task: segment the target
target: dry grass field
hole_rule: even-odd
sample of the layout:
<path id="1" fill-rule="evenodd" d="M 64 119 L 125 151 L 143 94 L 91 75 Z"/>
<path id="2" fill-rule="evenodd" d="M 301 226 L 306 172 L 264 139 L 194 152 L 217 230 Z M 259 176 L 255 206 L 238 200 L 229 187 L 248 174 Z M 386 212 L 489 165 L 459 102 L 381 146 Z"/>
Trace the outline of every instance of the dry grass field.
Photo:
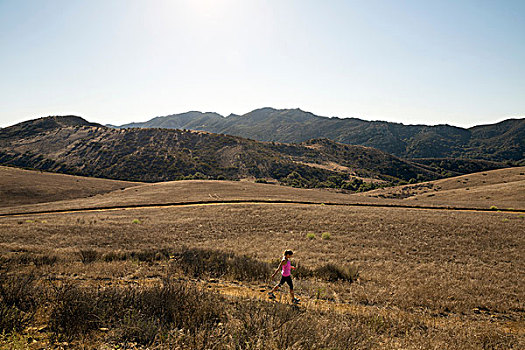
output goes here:
<path id="1" fill-rule="evenodd" d="M 465 175 L 424 183 L 381 189 L 359 194 L 368 197 L 397 199 L 406 204 L 415 205 L 426 205 L 451 206 L 477 208 L 488 208 L 493 207 L 511 209 L 525 209 L 525 167 L 515 167 Z"/>
<path id="2" fill-rule="evenodd" d="M 142 207 L 60 213 L 24 214 L 0 217 L 0 347 L 26 349 L 59 348 L 306 349 L 525 349 L 525 307 L 524 212 L 513 212 L 326 205 L 322 202 L 347 203 L 362 197 L 365 203 L 405 203 L 406 199 L 380 198 L 239 182 L 204 182 L 190 181 L 139 186 L 92 197 L 37 205 L 3 208 L 3 214 L 36 209 L 93 208 L 110 204 L 151 204 L 208 201 L 212 198 L 223 202 L 160 207 Z M 285 286 L 276 303 L 267 301 L 266 294 L 272 283 L 266 278 L 285 248 L 294 249 L 293 263 L 298 267 L 295 279 L 296 291 L 302 302 L 298 308 L 290 304 Z M 256 198 L 316 202 L 320 204 L 274 203 L 256 203 Z M 524 208 L 522 187 L 516 187 L 514 195 L 517 208 Z M 255 203 L 226 203 L 235 199 L 250 199 Z M 451 204 L 463 203 L 458 191 Z M 516 175 L 517 181 L 501 180 L 519 184 L 521 168 Z M 453 190 L 442 183 L 443 192 Z M 453 187 L 459 179 L 449 179 Z"/>
<path id="3" fill-rule="evenodd" d="M 329 190 L 307 189 L 299 189 L 283 186 L 242 181 L 238 182 L 193 180 L 146 184 L 128 183 L 129 188 L 123 188 L 120 181 L 108 180 L 100 180 L 120 189 L 109 192 L 107 187 L 88 198 L 80 198 L 82 193 L 76 194 L 77 198 L 47 203 L 20 205 L 0 208 L 0 215 L 5 214 L 116 207 L 161 205 L 194 202 L 225 202 L 238 200 L 249 201 L 280 201 L 322 203 L 378 205 L 392 206 L 469 208 L 486 210 L 491 208 L 525 210 L 525 167 L 517 167 L 467 175 L 425 183 L 388 188 L 356 194 L 348 194 Z M 30 196 L 18 199 L 22 203 L 29 203 L 31 191 L 26 191 Z"/>
<path id="4" fill-rule="evenodd" d="M 46 202 L 52 202 L 61 200 L 88 197 L 138 185 L 141 183 L 92 178 L 36 171 L 26 170 L 10 167 L 0 166 L 0 207 L 5 207 Z"/>

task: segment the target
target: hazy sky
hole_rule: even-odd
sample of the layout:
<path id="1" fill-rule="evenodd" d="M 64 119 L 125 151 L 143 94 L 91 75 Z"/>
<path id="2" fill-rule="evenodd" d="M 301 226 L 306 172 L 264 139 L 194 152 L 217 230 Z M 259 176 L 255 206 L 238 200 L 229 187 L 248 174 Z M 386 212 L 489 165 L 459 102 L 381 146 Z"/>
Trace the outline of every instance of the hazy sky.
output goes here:
<path id="1" fill-rule="evenodd" d="M 119 124 L 147 120 L 152 117 L 195 110 L 242 114 L 261 107 L 300 108 L 321 115 L 428 124 L 446 123 L 461 126 L 495 122 L 514 116 L 525 116 L 525 0 L 384 1 L 274 0 L 191 0 L 184 1 L 40 0 L 0 0 L 0 126 L 8 126 L 20 121 L 48 115 L 76 114 L 95 122 Z"/>

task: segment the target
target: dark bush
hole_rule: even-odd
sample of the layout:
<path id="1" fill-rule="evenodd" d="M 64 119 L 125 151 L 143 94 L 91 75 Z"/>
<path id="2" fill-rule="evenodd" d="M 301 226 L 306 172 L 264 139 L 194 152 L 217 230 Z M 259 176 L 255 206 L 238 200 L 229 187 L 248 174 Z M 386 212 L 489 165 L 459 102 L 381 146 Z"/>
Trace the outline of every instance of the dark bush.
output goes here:
<path id="1" fill-rule="evenodd" d="M 150 250 L 145 250 L 133 251 L 129 253 L 129 256 L 133 259 L 140 260 L 138 261 L 151 262 L 156 261 L 165 260 L 169 259 L 169 251 L 165 249 L 158 250 L 152 249 L 148 249 Z"/>
<path id="2" fill-rule="evenodd" d="M 237 280 L 251 281 L 265 279 L 267 278 L 271 270 L 270 264 L 245 256 L 238 256 L 233 253 L 227 253 L 213 250 L 192 248 L 192 249 L 184 248 L 177 258 L 177 262 L 184 272 L 195 277 L 201 277 L 206 275 L 210 277 L 228 277 Z"/>
<path id="3" fill-rule="evenodd" d="M 57 261 L 58 259 L 56 255 L 40 254 L 33 256 L 33 262 L 35 266 L 54 265 Z"/>
<path id="4" fill-rule="evenodd" d="M 324 280 L 332 282 L 341 280 L 351 282 L 356 281 L 359 275 L 358 270 L 356 266 L 352 265 L 339 266 L 331 263 L 329 263 L 315 269 L 314 274 L 317 277 Z"/>
<path id="5" fill-rule="evenodd" d="M 18 331 L 24 329 L 32 319 L 32 314 L 23 312 L 16 307 L 12 305 L 8 305 L 0 300 L 0 334 L 5 333 L 9 333 L 13 331 Z"/>
<path id="6" fill-rule="evenodd" d="M 80 258 L 82 262 L 82 263 L 86 264 L 91 263 L 97 260 L 99 256 L 99 252 L 93 249 L 81 249 L 79 252 Z"/>
<path id="7" fill-rule="evenodd" d="M 116 252 L 117 251 L 111 251 L 104 254 L 103 253 L 102 259 L 107 262 L 118 261 L 123 261 L 129 259 L 130 257 L 129 253 L 124 252 L 120 251 Z"/>
<path id="8" fill-rule="evenodd" d="M 8 275 L 4 269 L 0 269 L 0 333 L 5 332 L 7 333 L 25 328 L 32 319 L 38 305 L 40 293 L 36 285 L 36 279 L 34 274 L 17 275 L 17 276 Z"/>
<path id="9" fill-rule="evenodd" d="M 86 289 L 68 285 L 56 287 L 56 297 L 52 304 L 51 319 L 50 327 L 58 339 L 72 339 L 80 335 L 85 335 L 96 329 L 103 327 L 115 329 L 114 336 L 116 341 L 131 341 L 146 345 L 150 345 L 161 331 L 173 328 L 186 330 L 191 334 L 203 329 L 213 329 L 217 323 L 225 320 L 224 311 L 220 304 L 218 296 L 204 291 L 186 284 L 165 281 L 162 285 L 149 288 L 135 288 L 131 287 L 121 288 L 113 287 L 102 290 L 98 289 Z"/>
<path id="10" fill-rule="evenodd" d="M 82 289 L 72 285 L 63 285 L 55 289 L 56 294 L 52 304 L 53 306 L 50 319 L 50 328 L 55 334 L 57 338 L 71 339 L 80 334 L 86 334 L 90 331 L 101 327 L 102 321 L 98 315 L 99 311 L 97 307 L 97 292 L 95 291 Z"/>
<path id="11" fill-rule="evenodd" d="M 39 301 L 38 299 L 41 294 L 36 284 L 36 277 L 33 273 L 25 274 L 21 274 L 14 276 L 3 273 L 0 276 L 0 301 L 4 304 L 10 307 L 13 306 L 24 312 L 33 312 L 36 308 Z"/>

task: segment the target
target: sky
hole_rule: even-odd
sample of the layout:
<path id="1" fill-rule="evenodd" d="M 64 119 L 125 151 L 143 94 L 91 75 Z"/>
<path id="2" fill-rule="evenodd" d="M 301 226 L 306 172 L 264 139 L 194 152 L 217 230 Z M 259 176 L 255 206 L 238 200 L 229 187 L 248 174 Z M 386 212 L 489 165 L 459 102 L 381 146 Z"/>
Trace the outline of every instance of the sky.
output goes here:
<path id="1" fill-rule="evenodd" d="M 223 114 L 243 114 L 261 107 L 298 108 L 323 116 L 353 117 L 368 120 L 381 120 L 410 124 L 448 124 L 463 127 L 494 123 L 508 118 L 525 116 L 525 0 L 442 0 L 438 1 L 372 0 L 363 1 L 271 0 L 0 0 L 0 128 L 47 115 L 78 115 L 92 122 L 119 124 L 149 120 L 154 117 L 196 110 Z"/>

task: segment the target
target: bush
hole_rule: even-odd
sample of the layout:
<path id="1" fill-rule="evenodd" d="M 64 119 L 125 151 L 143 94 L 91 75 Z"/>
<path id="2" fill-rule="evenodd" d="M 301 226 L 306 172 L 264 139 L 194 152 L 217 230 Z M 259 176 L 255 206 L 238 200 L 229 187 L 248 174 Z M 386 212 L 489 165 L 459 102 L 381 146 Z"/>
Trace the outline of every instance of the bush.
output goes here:
<path id="1" fill-rule="evenodd" d="M 325 240 L 330 240 L 331 238 L 331 234 L 329 232 L 326 232 L 322 233 L 322 239 Z"/>
<path id="2" fill-rule="evenodd" d="M 54 265 L 58 259 L 56 255 L 37 254 L 39 255 L 34 256 L 33 258 L 33 262 L 35 266 Z"/>
<path id="3" fill-rule="evenodd" d="M 81 288 L 70 285 L 65 285 L 55 288 L 56 294 L 52 307 L 50 320 L 50 329 L 54 332 L 57 339 L 73 339 L 81 335 L 85 335 L 101 327 L 106 327 L 114 330 L 113 335 L 117 341 L 132 341 L 146 346 L 152 344 L 158 334 L 169 329 L 181 329 L 191 333 L 204 329 L 214 329 L 219 322 L 225 321 L 224 311 L 218 295 L 207 292 L 187 284 L 165 280 L 162 285 L 148 288 L 119 287 L 109 287 L 103 290 L 92 288 Z"/>
<path id="4" fill-rule="evenodd" d="M 50 323 L 50 328 L 57 338 L 73 339 L 80 334 L 86 334 L 90 331 L 98 328 L 102 326 L 102 320 L 98 314 L 96 292 L 81 289 L 71 285 L 63 285 L 55 289 L 55 298 L 51 312 Z"/>
<path id="5" fill-rule="evenodd" d="M 238 256 L 233 253 L 226 253 L 218 251 L 197 248 L 189 249 L 185 248 L 177 257 L 177 262 L 184 272 L 195 277 L 201 277 L 205 275 L 216 278 L 223 277 L 228 277 L 237 280 L 253 281 L 267 278 L 271 270 L 270 265 L 252 258 L 244 256 Z"/>
<path id="6" fill-rule="evenodd" d="M 118 251 L 112 251 L 105 253 L 103 256 L 103 260 L 107 262 L 118 261 L 123 261 L 129 259 L 129 253 Z"/>
<path id="7" fill-rule="evenodd" d="M 93 249 L 81 249 L 79 252 L 80 258 L 82 262 L 82 263 L 86 264 L 91 263 L 97 260 L 99 256 L 99 252 Z"/>
<path id="8" fill-rule="evenodd" d="M 141 221 L 138 219 L 133 219 L 132 222 L 132 224 L 141 224 Z"/>
<path id="9" fill-rule="evenodd" d="M 41 294 L 36 285 L 36 279 L 33 274 L 9 276 L 4 272 L 0 272 L 0 334 L 5 332 L 7 333 L 24 329 L 32 319 L 37 307 L 39 303 L 37 297 Z"/>
<path id="10" fill-rule="evenodd" d="M 19 331 L 24 329 L 28 324 L 32 318 L 32 314 L 25 313 L 14 306 L 5 304 L 5 303 L 0 301 L 0 334 L 5 333 L 9 333 Z"/>
<path id="11" fill-rule="evenodd" d="M 36 284 L 37 281 L 35 275 L 31 273 L 27 274 L 19 274 L 16 276 L 7 276 L 4 272 L 0 276 L 0 301 L 5 305 L 10 307 L 13 306 L 24 312 L 33 312 L 36 308 L 38 304 L 38 296 L 41 294 Z"/>
<path id="12" fill-rule="evenodd" d="M 315 234 L 313 233 L 307 233 L 306 236 L 306 238 L 311 240 L 315 239 Z"/>
<path id="13" fill-rule="evenodd" d="M 493 205 L 493 206 L 490 207 L 490 210 L 498 210 L 498 207 Z"/>
<path id="14" fill-rule="evenodd" d="M 168 250 L 164 249 L 157 250 L 151 249 L 147 250 L 143 250 L 133 251 L 128 254 L 131 259 L 135 259 L 139 261 L 150 262 L 156 261 L 165 260 L 169 259 L 170 254 L 169 254 Z"/>
<path id="15" fill-rule="evenodd" d="M 315 276 L 324 280 L 332 282 L 341 280 L 351 282 L 355 281 L 359 277 L 358 268 L 354 265 L 337 266 L 336 264 L 329 263 L 320 267 L 315 270 Z"/>

